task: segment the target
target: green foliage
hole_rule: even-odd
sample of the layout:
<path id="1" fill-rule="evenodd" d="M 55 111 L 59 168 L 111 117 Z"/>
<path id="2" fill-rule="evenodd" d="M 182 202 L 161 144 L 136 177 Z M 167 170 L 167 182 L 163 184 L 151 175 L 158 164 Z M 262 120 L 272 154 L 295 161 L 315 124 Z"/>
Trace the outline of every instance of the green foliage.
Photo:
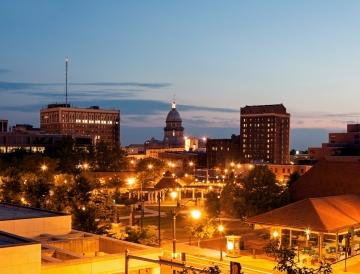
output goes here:
<path id="1" fill-rule="evenodd" d="M 210 266 L 202 269 L 201 270 L 197 270 L 193 267 L 191 267 L 183 268 L 182 270 L 178 271 L 176 271 L 176 273 L 181 274 L 220 274 L 222 273 L 219 267 L 220 266 L 215 265 L 214 266 Z"/>
<path id="2" fill-rule="evenodd" d="M 284 189 L 278 185 L 274 174 L 269 170 L 267 166 L 255 166 L 248 174 L 240 179 L 239 184 L 231 181 L 226 184 L 222 193 L 221 202 L 222 209 L 230 215 L 244 218 L 262 213 L 268 211 L 281 205 L 281 196 Z"/>
<path id="3" fill-rule="evenodd" d="M 125 240 L 132 242 L 139 243 L 150 246 L 157 246 L 158 244 L 158 236 L 157 227 L 152 225 L 148 225 L 150 226 L 145 226 L 142 231 L 141 231 L 139 226 L 128 226 L 125 228 L 126 236 Z"/>
<path id="4" fill-rule="evenodd" d="M 216 223 L 213 219 L 209 219 L 205 218 L 205 219 L 197 221 L 192 222 L 190 226 L 190 230 L 191 236 L 192 236 L 198 239 L 198 245 L 200 244 L 200 240 L 212 238 L 215 233 L 217 229 Z"/>
<path id="5" fill-rule="evenodd" d="M 295 172 L 291 173 L 289 177 L 289 180 L 287 182 L 287 186 L 288 188 L 291 187 L 292 184 L 298 180 L 301 176 L 296 170 Z"/>
<path id="6" fill-rule="evenodd" d="M 220 212 L 220 201 L 219 196 L 220 196 L 217 192 L 213 191 L 210 191 L 206 196 L 205 204 L 205 208 L 207 213 L 210 217 L 215 217 L 219 216 Z"/>
<path id="7" fill-rule="evenodd" d="M 142 183 L 144 187 L 146 187 L 152 184 L 154 184 L 158 182 L 162 176 L 163 171 L 165 166 L 163 161 L 154 158 L 148 157 L 150 158 L 145 158 L 140 160 L 137 165 L 136 167 L 137 177 L 137 182 Z"/>
<path id="8" fill-rule="evenodd" d="M 24 193 L 25 199 L 32 207 L 41 208 L 45 208 L 48 206 L 46 205 L 50 203 L 50 191 L 53 187 L 53 183 L 46 178 L 42 176 L 35 176 L 31 179 L 27 180 L 26 184 L 24 186 Z"/>
<path id="9" fill-rule="evenodd" d="M 294 249 L 289 249 L 279 245 L 277 241 L 270 241 L 268 245 L 265 248 L 266 253 L 273 255 L 277 261 L 277 265 L 275 266 L 274 270 L 282 272 L 285 272 L 289 274 L 313 274 L 317 273 L 322 274 L 328 274 L 332 273 L 331 265 L 323 262 L 320 262 L 319 268 L 311 268 L 303 266 L 298 265 L 295 260 L 296 253 Z"/>
<path id="10" fill-rule="evenodd" d="M 94 154 L 94 158 L 93 165 L 96 171 L 119 171 L 127 169 L 127 162 L 125 158 L 125 152 L 118 146 L 114 145 L 110 145 L 104 142 L 100 142 L 96 144 Z"/>
<path id="11" fill-rule="evenodd" d="M 1 189 L 1 193 L 2 201 L 7 203 L 20 204 L 21 198 L 21 194 L 23 189 L 23 185 L 19 177 L 17 176 L 13 176 L 15 177 L 4 177 L 2 180 Z"/>

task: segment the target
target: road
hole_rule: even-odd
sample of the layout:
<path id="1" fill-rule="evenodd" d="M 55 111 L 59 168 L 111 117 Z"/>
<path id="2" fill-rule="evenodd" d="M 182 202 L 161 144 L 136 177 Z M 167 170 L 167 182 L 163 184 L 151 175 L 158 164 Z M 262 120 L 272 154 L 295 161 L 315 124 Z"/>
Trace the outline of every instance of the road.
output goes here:
<path id="1" fill-rule="evenodd" d="M 232 258 L 226 257 L 224 252 L 224 260 L 220 261 L 219 250 L 216 250 L 204 248 L 199 248 L 195 246 L 191 246 L 184 244 L 177 244 L 177 252 L 179 253 L 183 252 L 186 253 L 186 264 L 192 266 L 203 269 L 203 268 L 215 265 L 219 266 L 222 272 L 226 274 L 230 272 L 230 261 L 240 262 L 242 266 L 243 273 L 250 274 L 269 274 L 273 273 L 273 265 L 268 263 L 263 260 L 259 259 L 249 259 L 249 257 Z M 163 246 L 165 256 L 171 258 L 171 244 Z"/>

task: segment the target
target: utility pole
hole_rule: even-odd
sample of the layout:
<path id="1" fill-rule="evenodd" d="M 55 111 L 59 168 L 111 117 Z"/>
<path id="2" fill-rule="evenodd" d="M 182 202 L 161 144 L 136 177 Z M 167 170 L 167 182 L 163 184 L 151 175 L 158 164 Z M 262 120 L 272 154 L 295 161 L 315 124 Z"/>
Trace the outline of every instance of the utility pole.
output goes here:
<path id="1" fill-rule="evenodd" d="M 67 108 L 68 102 L 68 65 L 69 59 L 68 56 L 65 60 L 65 105 Z"/>
<path id="2" fill-rule="evenodd" d="M 158 198 L 157 196 L 158 202 L 158 237 L 159 247 L 161 247 L 161 194 L 162 193 L 158 192 Z"/>

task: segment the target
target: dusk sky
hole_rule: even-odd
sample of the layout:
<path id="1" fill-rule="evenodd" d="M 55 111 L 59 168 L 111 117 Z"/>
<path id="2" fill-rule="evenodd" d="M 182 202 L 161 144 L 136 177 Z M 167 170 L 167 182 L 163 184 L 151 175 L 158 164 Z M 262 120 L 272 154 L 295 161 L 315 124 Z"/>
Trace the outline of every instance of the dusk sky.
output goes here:
<path id="1" fill-rule="evenodd" d="M 157 1 L 153 0 L 133 1 L 79 1 L 1 0 L 0 5 L 0 118 L 9 119 L 10 124 L 23 123 L 39 124 L 39 109 L 49 103 L 64 101 L 64 58 L 69 55 L 69 101 L 75 106 L 99 105 L 103 107 L 120 108 L 122 116 L 122 144 L 142 142 L 152 136 L 162 138 L 162 127 L 172 99 L 175 95 L 187 134 L 205 134 L 211 137 L 226 137 L 239 131 L 239 108 L 246 105 L 283 103 L 292 115 L 291 125 L 293 130 L 292 147 L 304 148 L 308 145 L 317 145 L 326 140 L 326 131 L 331 130 L 344 130 L 347 122 L 359 122 L 360 80 L 360 1 L 312 1 L 255 1 L 215 1 L 207 0 Z"/>

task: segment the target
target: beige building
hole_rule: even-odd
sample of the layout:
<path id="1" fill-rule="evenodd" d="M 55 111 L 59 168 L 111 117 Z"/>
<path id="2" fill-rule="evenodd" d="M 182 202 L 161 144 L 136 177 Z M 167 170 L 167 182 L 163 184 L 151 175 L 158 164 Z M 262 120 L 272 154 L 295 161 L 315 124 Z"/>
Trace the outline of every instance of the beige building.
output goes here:
<path id="1" fill-rule="evenodd" d="M 281 183 L 286 183 L 289 179 L 291 174 L 295 173 L 296 172 L 301 176 L 311 169 L 313 167 L 310 165 L 299 165 L 293 164 L 295 165 L 290 164 L 286 165 L 268 164 L 267 163 L 268 168 L 275 174 L 277 180 Z"/>
<path id="2" fill-rule="evenodd" d="M 125 249 L 129 250 L 130 254 L 153 259 L 157 259 L 163 255 L 160 249 L 132 243 L 80 231 L 71 230 L 71 215 L 56 212 L 6 204 L 0 204 L 0 273 L 13 274 L 59 274 L 109 274 L 125 272 Z M 160 273 L 159 264 L 137 261 L 129 264 L 129 273 Z"/>
<path id="3" fill-rule="evenodd" d="M 64 104 L 51 104 L 46 108 L 40 110 L 40 126 L 41 130 L 47 133 L 60 134 L 64 134 L 74 136 L 82 136 L 86 137 L 90 136 L 92 139 L 94 144 L 100 141 L 104 141 L 110 143 L 120 145 L 120 110 L 105 110 L 95 106 L 87 108 L 77 108 Z"/>

